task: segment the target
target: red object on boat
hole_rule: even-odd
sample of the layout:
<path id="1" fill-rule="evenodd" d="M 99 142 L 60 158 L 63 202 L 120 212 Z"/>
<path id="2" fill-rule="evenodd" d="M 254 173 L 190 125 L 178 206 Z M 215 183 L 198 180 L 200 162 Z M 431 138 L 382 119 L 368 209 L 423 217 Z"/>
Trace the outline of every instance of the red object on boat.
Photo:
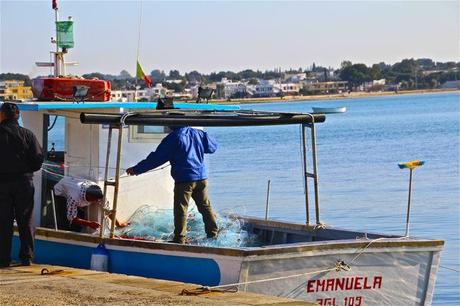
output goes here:
<path id="1" fill-rule="evenodd" d="M 37 78 L 32 80 L 32 90 L 35 98 L 42 101 L 98 101 L 102 102 L 111 100 L 111 83 L 108 81 L 94 79 L 72 78 L 63 77 L 59 78 L 55 77 L 47 77 L 43 78 Z M 81 89 L 85 93 L 83 97 L 77 98 L 75 93 L 79 91 L 81 93 Z"/>

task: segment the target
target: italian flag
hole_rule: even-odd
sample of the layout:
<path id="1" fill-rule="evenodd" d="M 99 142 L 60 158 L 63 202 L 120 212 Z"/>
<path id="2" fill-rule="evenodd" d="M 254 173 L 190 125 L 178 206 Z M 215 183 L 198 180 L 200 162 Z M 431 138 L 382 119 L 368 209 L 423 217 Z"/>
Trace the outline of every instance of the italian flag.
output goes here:
<path id="1" fill-rule="evenodd" d="M 137 61 L 136 78 L 140 80 L 144 80 L 144 83 L 145 81 L 147 87 L 151 87 L 151 83 L 152 83 L 149 77 L 146 75 L 145 74 L 139 62 L 140 61 Z"/>

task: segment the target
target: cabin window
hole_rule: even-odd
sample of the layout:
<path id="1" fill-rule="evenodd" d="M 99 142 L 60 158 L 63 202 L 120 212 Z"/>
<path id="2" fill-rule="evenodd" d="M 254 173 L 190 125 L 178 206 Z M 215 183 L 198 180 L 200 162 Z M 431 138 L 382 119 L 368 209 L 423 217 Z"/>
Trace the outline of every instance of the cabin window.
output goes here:
<path id="1" fill-rule="evenodd" d="M 165 137 L 170 131 L 169 127 L 159 126 L 130 126 L 129 139 L 130 142 L 155 142 Z"/>

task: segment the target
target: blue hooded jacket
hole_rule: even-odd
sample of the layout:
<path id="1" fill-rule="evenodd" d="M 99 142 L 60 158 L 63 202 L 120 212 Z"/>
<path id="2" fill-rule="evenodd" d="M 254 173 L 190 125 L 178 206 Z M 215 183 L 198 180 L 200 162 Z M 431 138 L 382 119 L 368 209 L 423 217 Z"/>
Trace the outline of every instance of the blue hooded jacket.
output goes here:
<path id="1" fill-rule="evenodd" d="M 213 154 L 217 148 L 217 144 L 215 140 L 205 132 L 201 130 L 188 127 L 179 127 L 174 129 L 168 136 L 163 139 L 155 151 L 151 153 L 143 160 L 133 167 L 134 174 L 138 175 L 160 166 L 169 161 L 171 165 L 171 175 L 176 183 L 190 182 L 202 180 L 207 178 L 207 172 L 204 161 L 204 154 L 207 153 Z"/>

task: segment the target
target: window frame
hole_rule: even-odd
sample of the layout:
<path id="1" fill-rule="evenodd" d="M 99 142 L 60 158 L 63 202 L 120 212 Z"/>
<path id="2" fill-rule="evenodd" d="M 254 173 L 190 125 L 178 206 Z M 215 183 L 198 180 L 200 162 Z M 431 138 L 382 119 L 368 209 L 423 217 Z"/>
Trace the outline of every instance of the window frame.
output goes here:
<path id="1" fill-rule="evenodd" d="M 161 140 L 169 134 L 169 128 L 165 126 L 154 126 L 157 127 L 163 127 L 163 132 L 153 133 L 143 133 L 138 131 L 139 127 L 145 127 L 141 125 L 132 125 L 130 126 L 129 127 L 129 143 L 154 143 L 159 141 L 157 140 Z"/>

